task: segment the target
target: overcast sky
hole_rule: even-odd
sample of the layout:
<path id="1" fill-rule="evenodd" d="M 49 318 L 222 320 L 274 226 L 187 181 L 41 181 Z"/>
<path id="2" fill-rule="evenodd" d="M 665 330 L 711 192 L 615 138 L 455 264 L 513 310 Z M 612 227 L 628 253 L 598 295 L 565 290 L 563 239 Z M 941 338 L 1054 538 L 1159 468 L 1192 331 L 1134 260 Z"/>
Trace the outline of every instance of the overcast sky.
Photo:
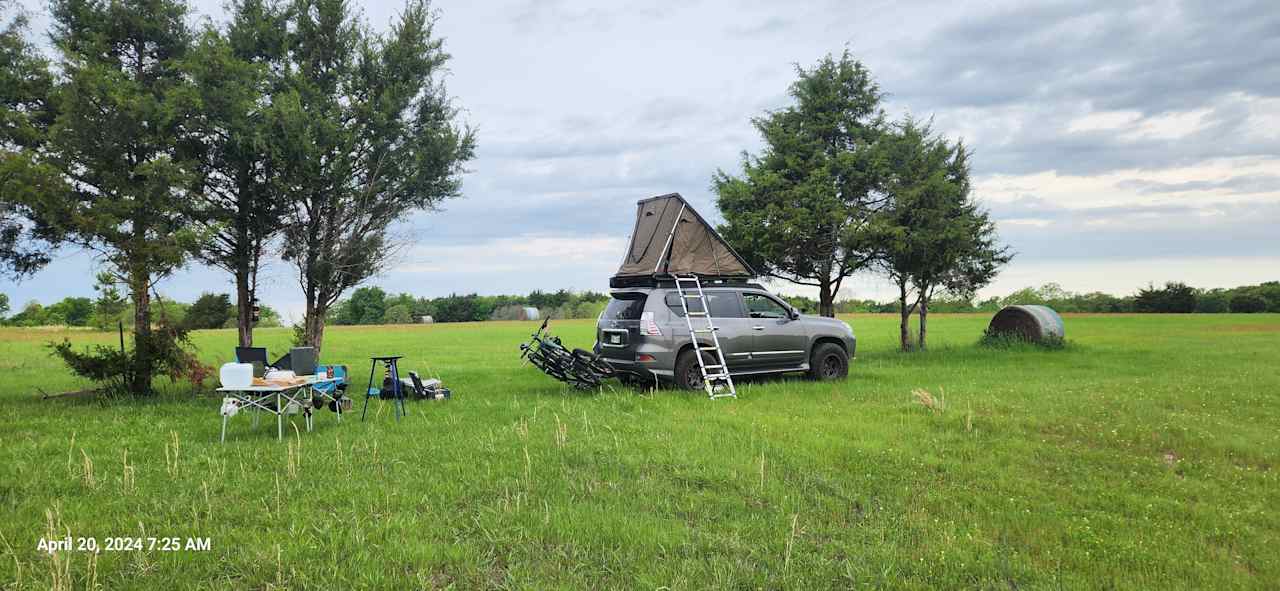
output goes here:
<path id="1" fill-rule="evenodd" d="M 622 255 L 638 198 L 679 191 L 707 216 L 718 220 L 708 182 L 716 169 L 737 170 L 741 152 L 760 149 L 749 118 L 785 105 L 795 66 L 847 48 L 869 67 L 889 96 L 889 114 L 934 118 L 936 129 L 971 145 L 977 196 L 997 218 L 1002 239 L 1019 255 L 985 294 L 1002 294 L 1027 285 L 1057 282 L 1069 290 L 1129 293 L 1148 283 L 1179 279 L 1204 288 L 1280 280 L 1280 13 L 1273 0 L 1193 2 L 964 3 L 711 1 L 623 2 L 437 0 L 438 30 L 452 55 L 447 82 L 466 120 L 478 128 L 479 153 L 464 181 L 464 198 L 447 202 L 443 212 L 412 216 L 401 229 L 418 244 L 371 284 L 419 295 L 518 293 L 562 287 L 603 290 Z M 16 307 L 33 298 L 47 303 L 68 295 L 92 295 L 92 258 L 69 250 L 43 273 L 20 284 L 0 284 Z M 300 314 L 300 298 L 293 268 L 279 261 L 270 265 L 260 298 L 291 316 Z M 203 291 L 233 291 L 228 275 L 193 266 L 160 287 L 167 296 L 191 301 Z M 870 276 L 856 280 L 845 296 L 889 298 L 892 290 Z M 362 9 L 370 23 L 385 29 L 398 4 L 371 2 Z M 223 19 L 220 0 L 199 0 L 194 18 Z M 42 36 L 48 21 L 42 5 L 28 1 Z"/>

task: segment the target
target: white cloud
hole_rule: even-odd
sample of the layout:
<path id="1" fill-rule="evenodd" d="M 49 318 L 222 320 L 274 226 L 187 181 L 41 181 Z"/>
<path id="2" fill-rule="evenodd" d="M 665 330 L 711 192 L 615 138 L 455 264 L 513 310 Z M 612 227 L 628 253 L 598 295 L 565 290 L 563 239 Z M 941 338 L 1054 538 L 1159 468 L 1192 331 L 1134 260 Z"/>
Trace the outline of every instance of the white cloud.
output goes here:
<path id="1" fill-rule="evenodd" d="M 1130 110 L 1124 111 L 1102 111 L 1092 112 L 1074 119 L 1068 124 L 1067 131 L 1073 133 L 1122 130 L 1129 127 L 1143 116 L 1141 112 Z"/>
<path id="2" fill-rule="evenodd" d="M 1167 113 L 1151 117 L 1145 117 L 1119 135 L 1122 140 L 1133 141 L 1146 139 L 1175 140 L 1189 136 L 1205 128 L 1207 117 L 1215 111 L 1211 108 L 1202 108 L 1193 110 Z"/>
<path id="3" fill-rule="evenodd" d="M 391 274 L 447 273 L 460 274 L 494 273 L 535 270 L 544 272 L 561 270 L 571 267 L 578 269 L 587 266 L 611 273 L 606 261 L 619 261 L 626 246 L 625 238 L 609 236 L 585 236 L 526 235 L 517 237 L 499 238 L 479 243 L 448 246 L 416 246 L 403 263 L 393 266 L 390 270 Z"/>

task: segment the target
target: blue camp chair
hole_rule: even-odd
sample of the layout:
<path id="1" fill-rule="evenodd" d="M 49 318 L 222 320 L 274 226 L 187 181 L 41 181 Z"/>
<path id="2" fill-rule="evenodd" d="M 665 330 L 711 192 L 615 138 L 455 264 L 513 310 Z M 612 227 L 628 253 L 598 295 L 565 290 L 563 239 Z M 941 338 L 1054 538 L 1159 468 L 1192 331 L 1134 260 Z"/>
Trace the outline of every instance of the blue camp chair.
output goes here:
<path id="1" fill-rule="evenodd" d="M 341 400 L 348 387 L 349 381 L 348 367 L 344 365 L 319 365 L 316 369 L 316 375 L 327 375 L 329 368 L 333 368 L 335 378 L 340 378 L 340 381 L 317 384 L 312 387 L 314 393 L 324 399 L 329 401 L 330 409 L 335 411 L 341 417 L 342 411 Z"/>

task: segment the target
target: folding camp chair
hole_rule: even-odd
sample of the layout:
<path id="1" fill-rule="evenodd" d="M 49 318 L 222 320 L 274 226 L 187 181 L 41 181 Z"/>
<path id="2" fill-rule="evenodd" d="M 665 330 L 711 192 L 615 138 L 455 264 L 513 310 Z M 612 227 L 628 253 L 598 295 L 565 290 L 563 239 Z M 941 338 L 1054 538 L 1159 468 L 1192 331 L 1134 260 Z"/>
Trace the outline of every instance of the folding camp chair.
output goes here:
<path id="1" fill-rule="evenodd" d="M 340 378 L 340 382 L 333 382 L 319 383 L 313 386 L 312 389 L 318 403 L 317 408 L 327 401 L 329 408 L 337 414 L 340 422 L 343 412 L 343 403 L 349 382 L 349 373 L 346 365 L 319 365 L 316 369 L 316 375 L 321 376 L 326 375 L 332 367 L 334 378 Z"/>

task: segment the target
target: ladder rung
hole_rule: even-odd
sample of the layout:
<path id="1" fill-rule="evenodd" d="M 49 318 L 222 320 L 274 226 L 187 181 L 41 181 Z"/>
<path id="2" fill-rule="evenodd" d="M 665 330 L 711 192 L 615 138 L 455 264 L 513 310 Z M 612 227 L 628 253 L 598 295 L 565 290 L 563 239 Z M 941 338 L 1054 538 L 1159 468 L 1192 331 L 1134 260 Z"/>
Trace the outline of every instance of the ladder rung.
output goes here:
<path id="1" fill-rule="evenodd" d="M 689 316 L 698 317 L 705 317 L 707 316 L 706 312 L 694 311 L 689 311 L 688 314 Z"/>
<path id="2" fill-rule="evenodd" d="M 705 347 L 699 347 L 699 350 L 706 351 L 716 351 L 717 349 L 716 347 L 712 346 L 709 346 Z"/>
<path id="3" fill-rule="evenodd" d="M 702 297 L 698 294 L 684 294 L 685 299 L 686 298 L 699 298 Z"/>
<path id="4" fill-rule="evenodd" d="M 698 329 L 694 329 L 693 333 L 694 332 L 697 333 L 710 333 L 714 331 L 718 330 L 718 327 L 710 327 L 712 328 Z"/>
<path id="5" fill-rule="evenodd" d="M 715 379 L 726 379 L 730 377 L 730 375 L 725 373 L 720 373 L 718 374 L 707 374 L 703 377 L 708 380 Z"/>
<path id="6" fill-rule="evenodd" d="M 708 364 L 703 366 L 702 367 L 704 372 L 709 369 L 722 369 L 724 365 L 716 364 Z"/>

